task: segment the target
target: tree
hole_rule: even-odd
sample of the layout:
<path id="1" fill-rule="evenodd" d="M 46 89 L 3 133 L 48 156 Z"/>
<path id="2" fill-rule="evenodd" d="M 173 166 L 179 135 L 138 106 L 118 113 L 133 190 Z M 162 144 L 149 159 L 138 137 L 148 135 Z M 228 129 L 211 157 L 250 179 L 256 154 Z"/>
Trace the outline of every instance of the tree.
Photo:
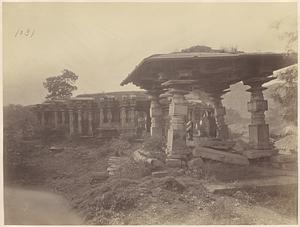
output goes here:
<path id="1" fill-rule="evenodd" d="M 64 69 L 61 75 L 51 77 L 47 78 L 43 85 L 48 91 L 49 94 L 45 97 L 48 99 L 52 100 L 59 99 L 63 99 L 71 97 L 73 91 L 77 90 L 77 86 L 74 85 L 78 78 L 78 76 L 74 73 L 73 72 L 66 69 Z"/>
<path id="2" fill-rule="evenodd" d="M 287 123 L 291 123 L 297 126 L 297 78 L 298 74 L 297 65 L 292 66 L 288 67 L 277 72 L 277 78 L 280 82 L 276 84 L 271 96 L 275 102 L 279 104 L 280 108 L 279 109 L 281 114 L 283 118 Z M 278 34 L 278 38 L 286 43 L 285 48 L 287 54 L 292 54 L 296 52 L 297 40 L 297 32 L 295 29 L 296 27 L 291 23 L 283 19 L 275 22 L 271 26 Z M 285 22 L 292 26 L 292 27 L 285 25 Z"/>
<path id="3" fill-rule="evenodd" d="M 297 67 L 298 66 L 294 65 L 292 66 L 287 68 L 279 72 L 277 78 L 282 82 L 277 84 L 273 91 L 271 95 L 274 101 L 280 105 L 279 109 L 282 116 L 285 121 L 292 124 L 297 125 L 297 78 L 298 72 Z"/>

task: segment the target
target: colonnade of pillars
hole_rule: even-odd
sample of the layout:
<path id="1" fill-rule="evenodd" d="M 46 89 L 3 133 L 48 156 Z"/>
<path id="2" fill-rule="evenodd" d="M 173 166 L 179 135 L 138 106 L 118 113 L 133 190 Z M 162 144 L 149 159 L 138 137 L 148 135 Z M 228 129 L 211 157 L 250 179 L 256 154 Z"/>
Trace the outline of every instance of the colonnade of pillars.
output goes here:
<path id="1" fill-rule="evenodd" d="M 93 111 L 91 110 L 86 111 L 82 110 L 74 110 L 70 109 L 63 111 L 53 111 L 55 110 L 47 111 L 41 111 L 41 116 L 40 120 L 42 128 L 44 128 L 47 126 L 54 127 L 56 130 L 60 127 L 67 128 L 68 126 L 69 135 L 73 135 L 77 134 L 81 135 L 83 132 L 83 114 L 87 114 L 87 130 L 86 134 L 89 136 L 93 136 Z M 98 128 L 111 128 L 114 124 L 119 125 L 121 129 L 135 129 L 137 121 L 137 116 L 135 106 L 121 106 L 118 111 L 119 111 L 119 119 L 113 119 L 113 108 L 99 108 L 99 123 Z M 45 117 L 45 116 L 46 112 L 48 114 L 47 123 Z M 68 122 L 66 122 L 66 114 L 68 114 Z M 59 123 L 59 115 L 61 120 Z M 76 113 L 77 119 L 75 116 Z M 51 120 L 51 125 L 49 125 L 50 123 Z"/>
<path id="2" fill-rule="evenodd" d="M 83 120 L 82 122 L 84 112 L 81 110 L 64 110 L 66 111 L 47 111 L 48 113 L 52 113 L 53 115 L 53 124 L 55 129 L 59 129 L 57 128 L 61 127 L 65 128 L 68 127 L 69 135 L 80 134 L 78 135 L 82 134 L 82 130 Z M 87 133 L 88 137 L 93 135 L 93 131 L 92 122 L 93 120 L 92 115 L 92 111 L 91 110 L 87 111 Z M 46 127 L 45 115 L 45 111 L 41 111 L 41 123 L 42 129 Z M 59 124 L 58 117 L 58 113 L 60 112 L 61 121 Z M 75 117 L 75 112 L 77 115 L 77 123 L 75 123 Z M 66 122 L 66 114 L 68 114 L 68 122 Z M 75 124 L 76 124 L 77 127 L 75 132 Z"/>
<path id="3" fill-rule="evenodd" d="M 178 84 L 178 81 L 168 81 L 162 85 L 168 86 L 172 101 L 169 105 L 169 123 L 167 139 L 167 149 L 168 159 L 182 159 L 186 154 L 186 150 L 182 147 L 185 143 L 186 133 L 186 121 L 188 113 L 187 102 L 184 95 L 188 93 L 181 84 Z M 252 149 L 263 150 L 270 149 L 269 136 L 269 129 L 268 124 L 265 123 L 265 117 L 264 113 L 268 108 L 267 100 L 265 100 L 262 91 L 266 88 L 262 88 L 262 84 L 270 80 L 269 78 L 263 80 L 259 78 L 255 78 L 248 81 L 244 81 L 244 84 L 249 85 L 251 88 L 247 90 L 251 93 L 251 97 L 248 103 L 248 110 L 251 114 L 251 122 L 249 126 L 249 143 Z M 227 92 L 221 92 L 211 94 L 215 112 L 215 117 L 217 125 L 217 137 L 224 140 L 229 138 L 228 126 L 226 125 L 224 117 L 226 113 L 225 108 L 222 103 L 222 95 Z M 151 98 L 151 107 L 150 111 L 151 117 L 151 136 L 156 135 L 161 136 L 165 126 L 161 123 L 164 117 L 163 114 L 164 105 L 160 105 L 159 97 L 152 95 Z"/>

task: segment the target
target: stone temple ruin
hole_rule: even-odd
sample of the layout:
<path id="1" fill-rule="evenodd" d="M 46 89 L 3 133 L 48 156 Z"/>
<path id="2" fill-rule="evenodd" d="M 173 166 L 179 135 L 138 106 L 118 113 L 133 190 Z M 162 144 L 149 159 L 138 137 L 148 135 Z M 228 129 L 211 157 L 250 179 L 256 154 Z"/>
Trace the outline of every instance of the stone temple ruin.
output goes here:
<path id="1" fill-rule="evenodd" d="M 117 93 L 79 96 L 65 100 L 50 101 L 34 106 L 42 128 L 63 128 L 69 136 L 92 137 L 110 137 L 118 135 L 135 135 L 149 132 L 153 136 L 166 137 L 167 144 L 166 149 L 167 157 L 166 164 L 170 166 L 182 166 L 183 162 L 190 155 L 186 146 L 193 147 L 193 157 L 209 158 L 214 160 L 237 164 L 248 164 L 250 159 L 272 156 L 275 152 L 269 139 L 269 127 L 265 120 L 264 112 L 268 110 L 268 102 L 264 98 L 263 91 L 266 89 L 263 84 L 274 79 L 273 72 L 279 69 L 295 64 L 297 60 L 296 56 L 283 54 L 267 53 L 177 53 L 154 55 L 144 59 L 122 82 L 121 86 L 132 83 L 146 91 L 138 93 L 138 95 L 121 95 Z M 227 152 L 234 144 L 229 137 L 229 131 L 224 118 L 226 112 L 222 102 L 222 96 L 229 91 L 230 85 L 241 81 L 251 87 L 247 90 L 251 95 L 250 101 L 246 104 L 251 115 L 249 130 L 249 149 L 242 154 Z M 216 135 L 195 134 L 192 140 L 187 139 L 186 125 L 188 121 L 195 123 L 199 122 L 207 111 L 211 113 L 216 123 Z M 209 100 L 209 104 L 203 100 L 201 94 L 205 94 Z"/>
<path id="2" fill-rule="evenodd" d="M 124 85 L 132 83 L 147 91 L 151 96 L 151 135 L 161 135 L 164 129 L 163 105 L 165 97 L 169 97 L 170 102 L 168 106 L 169 116 L 169 124 L 167 138 L 167 157 L 166 164 L 170 166 L 181 166 L 183 161 L 188 155 L 188 149 L 183 149 L 184 145 L 194 147 L 193 152 L 193 157 L 209 158 L 214 160 L 237 164 L 248 164 L 250 159 L 272 156 L 275 152 L 269 139 L 269 127 L 265 120 L 265 116 L 264 112 L 268 110 L 268 102 L 264 98 L 263 91 L 266 89 L 263 84 L 274 79 L 272 76 L 274 71 L 291 65 L 297 62 L 297 57 L 285 54 L 265 53 L 198 53 L 177 53 L 154 55 L 144 59 L 120 85 Z M 251 95 L 250 101 L 246 104 L 251 115 L 249 127 L 249 149 L 241 154 L 227 152 L 232 144 L 228 139 L 228 127 L 225 122 L 224 117 L 226 112 L 222 102 L 222 96 L 229 91 L 230 85 L 234 84 L 241 81 L 251 87 L 247 90 Z M 217 128 L 216 138 L 204 138 L 196 135 L 190 145 L 186 139 L 186 122 L 189 120 L 187 104 L 187 95 L 191 93 L 197 94 L 204 93 L 210 97 L 210 101 L 213 105 Z M 217 148 L 212 149 L 208 147 Z"/>
<path id="3" fill-rule="evenodd" d="M 160 135 L 167 135 L 168 127 L 168 109 L 169 101 L 165 97 L 164 104 L 152 103 L 150 109 L 150 101 L 147 95 L 143 92 L 126 92 L 120 95 L 119 91 L 106 94 L 86 95 L 81 95 L 77 97 L 64 100 L 59 100 L 47 101 L 41 104 L 34 106 L 34 110 L 43 129 L 64 130 L 68 136 L 109 138 L 121 135 L 132 136 L 136 136 L 149 133 Z M 200 119 L 200 114 L 207 110 L 212 110 L 212 107 L 204 104 L 190 102 L 188 109 L 193 118 Z M 164 125 L 160 126 L 163 122 L 158 122 L 156 118 L 157 110 L 161 105 L 161 114 L 164 119 Z M 164 128 L 162 132 L 155 131 L 159 126 Z"/>

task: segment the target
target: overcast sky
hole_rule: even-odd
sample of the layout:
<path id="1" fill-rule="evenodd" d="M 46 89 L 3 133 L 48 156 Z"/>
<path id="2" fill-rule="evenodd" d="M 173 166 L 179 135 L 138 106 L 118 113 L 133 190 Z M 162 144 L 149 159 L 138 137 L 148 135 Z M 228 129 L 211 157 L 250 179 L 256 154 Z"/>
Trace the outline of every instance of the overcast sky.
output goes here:
<path id="1" fill-rule="evenodd" d="M 75 94 L 139 89 L 131 84 L 120 88 L 120 83 L 134 68 L 142 59 L 152 54 L 174 52 L 195 45 L 207 45 L 215 48 L 237 46 L 240 51 L 262 51 L 283 52 L 287 41 L 278 39 L 278 32 L 270 26 L 279 19 L 285 22 L 280 25 L 280 31 L 296 30 L 297 7 L 295 3 L 208 3 L 62 3 L 3 3 L 3 41 L 4 103 L 33 104 L 43 102 L 46 92 L 41 83 L 48 77 L 58 75 L 61 70 L 68 69 L 79 75 L 78 89 Z M 19 31 L 30 29 L 30 35 L 26 36 Z"/>

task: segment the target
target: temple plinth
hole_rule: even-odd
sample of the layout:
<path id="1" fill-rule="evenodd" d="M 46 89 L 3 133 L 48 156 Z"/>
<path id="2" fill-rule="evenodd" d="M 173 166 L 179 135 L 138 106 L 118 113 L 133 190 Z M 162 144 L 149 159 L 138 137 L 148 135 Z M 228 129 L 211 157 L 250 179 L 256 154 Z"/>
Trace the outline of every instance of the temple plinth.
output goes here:
<path id="1" fill-rule="evenodd" d="M 251 97 L 249 102 L 247 104 L 248 110 L 251 114 L 251 123 L 249 126 L 249 145 L 254 149 L 263 150 L 267 150 L 271 148 L 269 138 L 269 125 L 265 121 L 265 116 L 264 112 L 268 110 L 268 104 L 267 100 L 264 100 L 263 92 L 266 88 L 261 85 L 273 79 L 273 77 L 269 78 L 253 78 L 250 80 L 244 81 L 244 85 L 248 85 L 252 88 L 246 90 L 251 93 Z"/>

